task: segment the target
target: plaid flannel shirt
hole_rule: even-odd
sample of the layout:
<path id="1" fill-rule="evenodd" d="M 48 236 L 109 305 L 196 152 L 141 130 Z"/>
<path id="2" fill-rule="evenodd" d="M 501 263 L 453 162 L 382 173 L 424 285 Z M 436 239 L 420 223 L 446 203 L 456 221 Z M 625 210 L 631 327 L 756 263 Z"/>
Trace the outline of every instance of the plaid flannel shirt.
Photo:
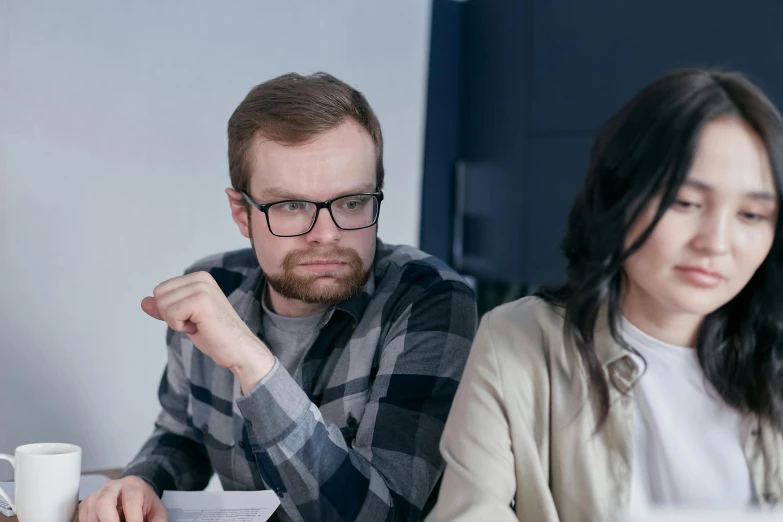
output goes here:
<path id="1" fill-rule="evenodd" d="M 158 391 L 162 408 L 155 431 L 123 474 L 142 477 L 161 495 L 163 490 L 195 490 L 204 489 L 215 471 L 226 490 L 275 490 L 282 502 L 274 517 L 281 521 L 419 520 L 433 504 L 444 465 L 437 446 L 477 327 L 475 295 L 466 283 L 442 262 L 412 247 L 386 245 L 378 241 L 372 273 L 361 294 L 328 310 L 319 333 L 302 364 L 300 384 L 277 362 L 269 375 L 244 395 L 233 375 L 196 349 L 187 335 L 167 330 L 168 362 Z M 247 249 L 206 258 L 186 271 L 209 271 L 243 320 L 263 340 L 261 299 L 264 277 L 252 250 Z"/>

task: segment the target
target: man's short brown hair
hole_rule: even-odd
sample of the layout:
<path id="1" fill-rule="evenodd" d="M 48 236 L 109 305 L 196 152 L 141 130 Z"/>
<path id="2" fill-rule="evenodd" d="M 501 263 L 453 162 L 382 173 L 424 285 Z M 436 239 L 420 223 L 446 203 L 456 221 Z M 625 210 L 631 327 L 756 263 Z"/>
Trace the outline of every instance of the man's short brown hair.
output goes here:
<path id="1" fill-rule="evenodd" d="M 363 94 L 331 75 L 320 72 L 307 76 L 288 73 L 260 84 L 253 88 L 235 110 L 228 121 L 228 144 L 229 170 L 232 187 L 239 192 L 248 190 L 250 177 L 248 152 L 256 134 L 284 145 L 295 145 L 304 143 L 321 133 L 336 128 L 350 118 L 360 124 L 370 135 L 375 145 L 377 190 L 382 189 L 384 174 L 382 157 L 383 143 L 380 123 Z"/>

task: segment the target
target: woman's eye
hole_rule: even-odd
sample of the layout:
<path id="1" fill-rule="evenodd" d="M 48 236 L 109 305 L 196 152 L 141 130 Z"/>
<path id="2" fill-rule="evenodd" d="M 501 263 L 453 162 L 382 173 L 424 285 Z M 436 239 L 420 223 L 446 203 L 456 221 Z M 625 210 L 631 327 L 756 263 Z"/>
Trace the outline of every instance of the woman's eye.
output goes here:
<path id="1" fill-rule="evenodd" d="M 750 221 L 757 222 L 763 221 L 767 219 L 767 217 L 761 214 L 754 213 L 750 212 L 740 212 L 740 215 L 744 218 Z"/>
<path id="2" fill-rule="evenodd" d="M 699 207 L 699 204 L 692 201 L 684 200 L 676 200 L 675 204 L 680 208 L 686 209 L 697 208 Z"/>

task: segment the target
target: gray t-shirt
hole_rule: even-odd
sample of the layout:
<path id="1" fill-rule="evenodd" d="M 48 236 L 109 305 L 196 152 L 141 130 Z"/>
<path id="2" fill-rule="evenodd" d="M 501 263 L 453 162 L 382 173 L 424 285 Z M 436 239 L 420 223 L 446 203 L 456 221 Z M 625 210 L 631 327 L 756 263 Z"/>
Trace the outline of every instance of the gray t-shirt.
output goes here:
<path id="1" fill-rule="evenodd" d="M 261 301 L 263 309 L 262 319 L 263 325 L 264 341 L 290 375 L 301 385 L 300 371 L 304 357 L 314 342 L 320 330 L 322 320 L 325 313 L 304 317 L 286 317 L 273 312 L 268 305 L 268 289 L 265 288 Z"/>

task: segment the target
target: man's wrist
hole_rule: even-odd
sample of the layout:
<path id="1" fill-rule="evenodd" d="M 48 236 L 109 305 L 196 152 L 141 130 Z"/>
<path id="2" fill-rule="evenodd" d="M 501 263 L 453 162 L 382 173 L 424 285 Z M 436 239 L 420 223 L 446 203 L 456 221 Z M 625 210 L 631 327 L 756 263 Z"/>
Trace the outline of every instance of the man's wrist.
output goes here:
<path id="1" fill-rule="evenodd" d="M 247 355 L 242 362 L 231 366 L 229 368 L 239 381 L 242 392 L 247 393 L 269 374 L 274 367 L 276 360 L 274 356 L 268 348 L 259 341 L 247 351 Z"/>

